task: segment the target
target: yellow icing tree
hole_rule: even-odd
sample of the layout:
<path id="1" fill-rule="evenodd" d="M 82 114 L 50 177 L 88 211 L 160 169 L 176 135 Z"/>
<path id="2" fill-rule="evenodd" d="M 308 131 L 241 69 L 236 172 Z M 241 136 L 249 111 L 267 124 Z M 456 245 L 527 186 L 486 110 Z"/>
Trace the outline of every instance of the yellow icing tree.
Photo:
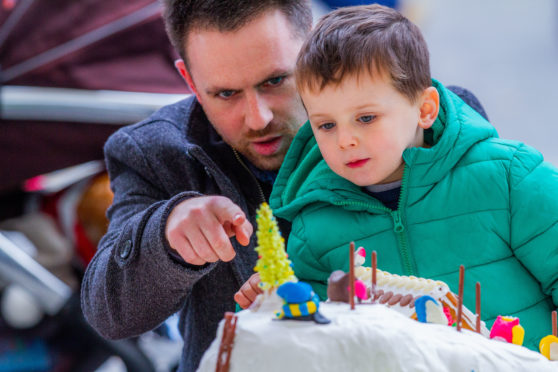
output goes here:
<path id="1" fill-rule="evenodd" d="M 255 272 L 259 272 L 261 281 L 260 286 L 265 290 L 276 288 L 288 281 L 297 281 L 290 264 L 291 263 L 285 251 L 284 239 L 280 234 L 276 220 L 272 213 L 271 209 L 267 203 L 262 203 L 257 212 L 257 237 L 258 243 L 256 250 L 258 253 L 258 260 L 255 268 Z"/>

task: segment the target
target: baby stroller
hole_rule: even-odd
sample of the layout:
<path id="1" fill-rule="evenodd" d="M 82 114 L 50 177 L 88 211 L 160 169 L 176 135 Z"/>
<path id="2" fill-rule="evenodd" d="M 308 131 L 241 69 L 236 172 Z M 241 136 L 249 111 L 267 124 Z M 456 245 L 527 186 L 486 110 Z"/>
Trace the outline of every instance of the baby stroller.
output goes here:
<path id="1" fill-rule="evenodd" d="M 104 170 L 102 147 L 108 136 L 120 127 L 140 120 L 159 107 L 183 98 L 187 88 L 173 68 L 174 53 L 166 37 L 160 15 L 160 3 L 155 0 L 134 0 L 118 3 L 95 0 L 72 1 L 24 0 L 1 0 L 0 6 L 0 245 L 0 371 L 94 371 L 112 356 L 118 356 L 128 371 L 166 371 L 141 346 L 141 339 L 111 341 L 101 338 L 83 319 L 79 301 L 79 284 L 85 268 L 95 251 L 95 242 L 103 232 L 89 229 L 83 217 L 93 215 L 87 209 L 80 211 L 84 201 L 97 199 L 88 194 L 95 184 L 105 197 L 110 193 Z M 100 203 L 102 212 L 97 220 L 102 219 L 106 205 Z"/>

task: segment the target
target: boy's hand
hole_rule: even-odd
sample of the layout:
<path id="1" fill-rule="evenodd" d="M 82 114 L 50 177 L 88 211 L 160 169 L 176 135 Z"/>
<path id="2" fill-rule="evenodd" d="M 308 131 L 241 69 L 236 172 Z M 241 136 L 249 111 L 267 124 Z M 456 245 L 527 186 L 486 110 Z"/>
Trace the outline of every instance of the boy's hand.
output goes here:
<path id="1" fill-rule="evenodd" d="M 249 244 L 253 229 L 242 210 L 228 198 L 221 196 L 204 196 L 185 200 L 176 205 L 171 212 L 166 223 L 165 234 L 170 246 L 189 264 L 202 265 L 208 262 L 225 261 L 231 261 L 236 255 L 229 238 L 235 236 L 238 242 L 245 246 Z"/>
<path id="2" fill-rule="evenodd" d="M 245 282 L 239 290 L 234 296 L 235 301 L 237 302 L 242 309 L 246 309 L 253 303 L 259 293 L 260 295 L 264 291 L 259 287 L 260 279 L 259 273 L 255 273 Z"/>

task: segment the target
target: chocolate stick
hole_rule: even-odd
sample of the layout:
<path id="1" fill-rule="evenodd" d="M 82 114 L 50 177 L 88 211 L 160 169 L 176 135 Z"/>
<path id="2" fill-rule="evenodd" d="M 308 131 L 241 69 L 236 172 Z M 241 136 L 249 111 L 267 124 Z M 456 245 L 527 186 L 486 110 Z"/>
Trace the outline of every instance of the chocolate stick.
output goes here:
<path id="1" fill-rule="evenodd" d="M 351 310 L 355 310 L 355 300 L 354 302 L 355 288 L 354 261 L 354 257 L 355 243 L 351 241 L 350 245 L 349 264 L 350 265 L 349 272 L 349 297 L 350 295 L 349 301 Z"/>
<path id="2" fill-rule="evenodd" d="M 376 278 L 377 272 L 377 255 L 376 251 L 372 251 L 372 275 L 371 296 L 371 302 L 374 303 L 375 301 L 375 289 L 377 281 L 377 276 Z"/>
<path id="3" fill-rule="evenodd" d="M 476 322 L 476 332 L 480 334 L 481 332 L 481 287 L 479 282 L 477 282 L 476 285 L 476 317 L 477 315 Z"/>
<path id="4" fill-rule="evenodd" d="M 234 339 L 237 320 L 237 316 L 231 312 L 225 312 L 225 321 L 222 338 L 220 344 L 216 367 L 216 372 L 229 372 L 230 360 Z"/>
<path id="5" fill-rule="evenodd" d="M 555 337 L 558 336 L 557 331 L 557 311 L 552 311 L 552 333 Z"/>
<path id="6" fill-rule="evenodd" d="M 459 284 L 458 297 L 457 318 L 456 323 L 457 321 L 457 331 L 461 331 L 462 306 L 463 304 L 463 297 L 464 275 L 464 266 L 460 264 L 459 275 Z"/>

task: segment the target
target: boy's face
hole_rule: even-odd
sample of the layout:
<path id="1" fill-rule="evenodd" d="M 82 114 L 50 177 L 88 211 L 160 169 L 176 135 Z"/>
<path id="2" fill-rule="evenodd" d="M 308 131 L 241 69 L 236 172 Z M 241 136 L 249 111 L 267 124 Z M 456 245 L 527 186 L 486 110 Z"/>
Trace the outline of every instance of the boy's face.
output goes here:
<path id="1" fill-rule="evenodd" d="M 330 84 L 320 91 L 303 90 L 300 93 L 308 114 L 313 132 L 325 161 L 335 173 L 359 186 L 363 186 L 393 182 L 401 179 L 404 167 L 402 153 L 406 148 L 423 146 L 423 130 L 429 128 L 435 120 L 438 109 L 438 94 L 434 87 L 428 87 L 415 103 L 411 103 L 408 98 L 397 91 L 393 86 L 389 78 L 384 74 L 372 77 L 369 73 L 362 73 L 358 79 L 353 75 L 345 77 L 339 85 Z"/>

